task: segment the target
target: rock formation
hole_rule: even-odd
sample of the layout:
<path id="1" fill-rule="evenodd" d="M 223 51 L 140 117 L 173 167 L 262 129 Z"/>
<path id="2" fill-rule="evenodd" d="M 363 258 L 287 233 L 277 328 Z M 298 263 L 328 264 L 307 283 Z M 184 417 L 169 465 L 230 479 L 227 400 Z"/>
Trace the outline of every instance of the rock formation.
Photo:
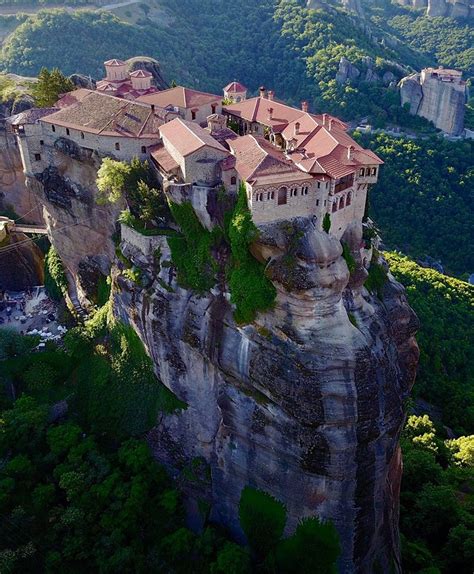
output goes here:
<path id="1" fill-rule="evenodd" d="M 129 72 L 131 72 L 140 69 L 145 70 L 149 72 L 153 75 L 153 82 L 157 88 L 163 90 L 169 87 L 168 83 L 164 79 L 161 67 L 158 61 L 152 58 L 144 56 L 131 58 L 127 61 Z"/>
<path id="2" fill-rule="evenodd" d="M 177 285 L 166 237 L 143 237 L 126 227 L 120 249 L 143 271 L 147 288 L 139 288 L 114 270 L 114 314 L 135 327 L 155 364 L 157 375 L 188 407 L 184 410 L 162 417 L 148 437 L 154 453 L 182 481 L 195 524 L 201 507 L 210 507 L 210 517 L 230 528 L 238 538 L 242 537 L 238 521 L 238 502 L 242 488 L 249 484 L 270 493 L 285 503 L 289 514 L 288 533 L 302 517 L 314 515 L 333 520 L 340 534 L 342 547 L 340 573 L 400 570 L 398 531 L 398 495 L 402 471 L 398 441 L 403 422 L 403 403 L 413 383 L 418 355 L 414 334 L 418 322 L 407 304 L 402 287 L 390 276 L 378 298 L 362 287 L 367 275 L 360 258 L 361 230 L 355 225 L 344 238 L 354 252 L 356 267 L 350 277 L 339 240 L 315 229 L 309 220 L 299 219 L 260 227 L 260 240 L 251 251 L 264 262 L 278 292 L 274 311 L 259 315 L 254 325 L 240 326 L 234 322 L 224 282 L 201 297 Z M 188 481 L 184 470 L 191 467 L 197 470 Z"/>
<path id="3" fill-rule="evenodd" d="M 439 76 L 443 74 L 443 69 L 433 72 L 429 69 L 417 74 L 413 74 L 402 79 L 400 83 L 401 105 L 409 104 L 409 113 L 423 117 L 432 122 L 437 128 L 450 135 L 461 135 L 464 129 L 464 122 L 466 95 L 466 85 L 462 80 L 446 81 Z"/>
<path id="4" fill-rule="evenodd" d="M 44 281 L 43 262 L 43 254 L 36 244 L 30 241 L 28 237 L 22 233 L 12 232 L 1 242 L 0 251 L 0 288 L 13 291 L 18 291 L 39 285 L 43 285 Z"/>
<path id="5" fill-rule="evenodd" d="M 433 17 L 443 17 L 466 18 L 474 14 L 474 5 L 472 4 L 472 0 L 395 0 L 398 4 L 406 6 L 411 6 L 415 8 L 426 8 L 427 15 Z"/>

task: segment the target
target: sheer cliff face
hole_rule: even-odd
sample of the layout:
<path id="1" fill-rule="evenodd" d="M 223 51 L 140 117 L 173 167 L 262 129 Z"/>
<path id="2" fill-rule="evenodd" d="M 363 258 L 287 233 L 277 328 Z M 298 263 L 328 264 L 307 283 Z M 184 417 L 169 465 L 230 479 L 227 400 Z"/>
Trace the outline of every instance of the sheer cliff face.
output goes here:
<path id="1" fill-rule="evenodd" d="M 162 381 L 189 406 L 183 411 L 162 417 L 148 437 L 156 456 L 180 476 L 196 518 L 203 502 L 210 506 L 210 517 L 226 525 L 239 537 L 238 502 L 242 488 L 248 484 L 268 492 L 285 503 L 289 514 L 288 531 L 292 531 L 301 517 L 314 515 L 333 520 L 339 531 L 343 550 L 340 565 L 341 572 L 371 572 L 378 566 L 382 571 L 399 570 L 398 503 L 401 463 L 398 440 L 403 420 L 403 403 L 414 380 L 418 350 L 413 336 L 418 322 L 406 302 L 402 287 L 390 277 L 383 289 L 382 301 L 362 287 L 366 276 L 357 251 L 362 237 L 357 225 L 346 233 L 345 239 L 354 249 L 357 266 L 350 277 L 339 241 L 316 230 L 308 220 L 300 220 L 290 224 L 264 226 L 252 253 L 268 263 L 267 270 L 278 291 L 275 310 L 261 315 L 254 325 L 236 326 L 223 285 L 204 297 L 176 286 L 165 237 L 158 239 L 161 256 L 160 264 L 151 256 L 138 243 L 122 243 L 123 252 L 145 271 L 149 286 L 142 290 L 115 272 L 114 309 L 116 315 L 133 324 L 147 347 Z"/>

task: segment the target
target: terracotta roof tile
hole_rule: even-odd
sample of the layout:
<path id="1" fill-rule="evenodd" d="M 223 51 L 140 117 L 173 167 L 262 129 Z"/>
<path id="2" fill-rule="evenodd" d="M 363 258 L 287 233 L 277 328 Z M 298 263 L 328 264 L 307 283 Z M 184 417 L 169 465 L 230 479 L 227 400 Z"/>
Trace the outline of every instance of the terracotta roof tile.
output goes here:
<path id="1" fill-rule="evenodd" d="M 179 86 L 171 89 L 161 91 L 151 95 L 148 95 L 138 98 L 138 101 L 145 103 L 149 105 L 153 104 L 161 107 L 174 106 L 181 108 L 188 109 L 214 103 L 219 104 L 223 100 L 221 96 L 198 91 Z"/>
<path id="2" fill-rule="evenodd" d="M 194 122 L 185 121 L 180 118 L 176 118 L 160 127 L 160 134 L 164 139 L 169 141 L 178 152 L 184 157 L 206 146 L 228 154 L 228 151 L 215 139 L 211 135 L 208 131 Z"/>
<path id="3" fill-rule="evenodd" d="M 96 92 L 91 91 L 74 104 L 45 117 L 41 121 L 75 129 L 90 133 L 127 137 L 145 137 L 158 136 L 158 129 L 165 122 L 158 112 L 152 113 L 149 107 L 129 100 L 122 99 Z"/>
<path id="4" fill-rule="evenodd" d="M 247 88 L 242 84 L 236 81 L 234 81 L 227 85 L 224 89 L 225 92 L 232 93 L 239 93 L 246 92 Z"/>

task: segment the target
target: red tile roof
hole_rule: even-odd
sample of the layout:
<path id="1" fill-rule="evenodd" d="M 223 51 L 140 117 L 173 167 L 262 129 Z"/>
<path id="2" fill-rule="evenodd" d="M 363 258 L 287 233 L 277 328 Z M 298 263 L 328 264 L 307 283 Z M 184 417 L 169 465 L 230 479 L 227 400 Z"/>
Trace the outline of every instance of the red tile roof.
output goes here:
<path id="1" fill-rule="evenodd" d="M 234 81 L 227 85 L 224 89 L 225 92 L 232 93 L 239 93 L 246 92 L 247 88 L 242 84 L 236 81 Z"/>
<path id="2" fill-rule="evenodd" d="M 121 66 L 126 65 L 126 62 L 123 61 L 118 59 L 112 59 L 107 61 L 103 64 L 106 66 Z"/>
<path id="3" fill-rule="evenodd" d="M 227 155 L 229 152 L 216 140 L 212 137 L 208 131 L 194 122 L 186 121 L 180 118 L 176 118 L 160 127 L 160 135 L 174 147 L 183 158 L 193 153 L 206 146 L 222 152 Z"/>
<path id="4" fill-rule="evenodd" d="M 256 97 L 238 103 L 229 105 L 224 107 L 223 111 L 232 115 L 250 122 L 257 122 L 267 126 L 271 127 L 276 131 L 282 131 L 288 123 L 301 117 L 305 112 L 291 107 L 276 100 L 269 100 L 268 98 Z M 273 110 L 270 120 L 270 109 Z"/>
<path id="5" fill-rule="evenodd" d="M 164 122 L 162 110 L 156 110 L 152 112 L 148 106 L 132 101 L 111 96 L 95 91 L 89 91 L 83 98 L 75 103 L 41 119 L 44 123 L 53 124 L 99 135 L 108 135 L 116 137 L 144 138 L 157 137 L 159 128 Z"/>
<path id="6" fill-rule="evenodd" d="M 277 149 L 264 138 L 258 136 L 246 135 L 238 138 L 229 142 L 230 147 L 236 158 L 236 169 L 242 179 L 252 184 L 260 184 L 285 181 L 283 182 L 304 181 L 312 178 L 297 168 L 291 160 L 287 159 L 281 151 Z"/>
<path id="7" fill-rule="evenodd" d="M 169 153 L 162 144 L 158 144 L 149 148 L 150 154 L 153 159 L 164 171 L 168 173 L 178 168 L 180 166 Z"/>
<path id="8" fill-rule="evenodd" d="M 155 94 L 145 96 L 138 98 L 138 101 L 151 105 L 152 104 L 165 108 L 169 105 L 185 109 L 189 109 L 213 103 L 218 104 L 222 101 L 222 96 L 202 92 L 179 86 L 167 90 L 161 91 Z"/>
<path id="9" fill-rule="evenodd" d="M 149 72 L 145 70 L 139 69 L 129 74 L 130 77 L 139 78 L 152 77 L 152 74 Z"/>

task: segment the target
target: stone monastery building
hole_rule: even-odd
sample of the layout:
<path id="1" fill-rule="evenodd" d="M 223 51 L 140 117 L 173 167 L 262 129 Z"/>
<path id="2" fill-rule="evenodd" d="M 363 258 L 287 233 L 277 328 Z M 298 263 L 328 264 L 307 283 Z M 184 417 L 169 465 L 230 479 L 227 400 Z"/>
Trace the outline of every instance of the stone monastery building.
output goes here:
<path id="1" fill-rule="evenodd" d="M 236 193 L 241 183 L 245 185 L 249 207 L 256 224 L 288 219 L 298 216 L 310 216 L 321 229 L 325 213 L 331 216 L 331 233 L 340 238 L 349 224 L 363 219 L 369 186 L 377 181 L 379 166 L 383 163 L 373 152 L 364 149 L 347 134 L 347 125 L 332 116 L 311 114 L 305 101 L 299 110 L 277 101 L 273 92 L 261 88 L 259 96 L 247 99 L 247 89 L 236 81 L 225 87 L 225 102 L 235 102 L 223 106 L 222 97 L 181 87 L 139 95 L 135 98 L 120 98 L 108 94 L 98 86 L 98 90 L 79 89 L 66 95 L 58 101 L 55 108 L 28 111 L 12 118 L 11 125 L 17 135 L 25 173 L 34 176 L 52 165 L 60 169 L 62 153 L 77 159 L 87 157 L 100 159 L 106 156 L 128 161 L 134 157 L 149 160 L 168 194 L 185 193 L 195 207 L 206 205 L 210 190 L 220 189 L 223 184 L 229 193 Z M 113 60 L 106 63 L 111 83 L 124 81 L 122 68 Z"/>

